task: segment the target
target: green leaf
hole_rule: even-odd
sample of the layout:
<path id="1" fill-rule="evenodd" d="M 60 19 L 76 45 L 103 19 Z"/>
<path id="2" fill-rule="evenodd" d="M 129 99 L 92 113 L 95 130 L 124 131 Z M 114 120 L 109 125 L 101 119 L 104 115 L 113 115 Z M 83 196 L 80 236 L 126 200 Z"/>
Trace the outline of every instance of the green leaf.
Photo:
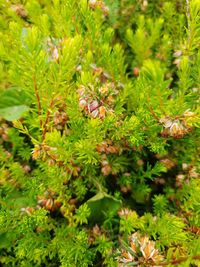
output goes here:
<path id="1" fill-rule="evenodd" d="M 100 191 L 94 197 L 90 198 L 87 202 L 88 207 L 90 208 L 91 212 L 89 220 L 91 222 L 101 222 L 104 218 L 105 220 L 105 213 L 108 214 L 111 212 L 117 212 L 121 206 L 121 201 L 108 194 L 104 192 Z"/>
<path id="2" fill-rule="evenodd" d="M 13 239 L 14 241 L 16 237 L 16 233 L 11 232 L 7 233 L 6 232 L 2 233 L 0 231 L 0 249 L 4 249 L 9 248 L 12 246 Z"/>
<path id="3" fill-rule="evenodd" d="M 7 120 L 10 121 L 16 120 L 22 117 L 23 113 L 28 111 L 29 110 L 28 101 L 30 100 L 26 94 L 25 93 L 25 92 L 17 88 L 11 88 L 4 91 L 0 94 L 0 117 L 2 117 Z"/>

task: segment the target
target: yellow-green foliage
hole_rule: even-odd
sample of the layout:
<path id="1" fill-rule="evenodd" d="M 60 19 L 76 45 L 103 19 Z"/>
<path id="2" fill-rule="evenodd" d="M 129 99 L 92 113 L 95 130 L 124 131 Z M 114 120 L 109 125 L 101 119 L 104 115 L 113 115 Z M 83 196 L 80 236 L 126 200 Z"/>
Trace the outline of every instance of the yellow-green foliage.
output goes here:
<path id="1" fill-rule="evenodd" d="M 0 141 L 0 265 L 5 267 L 16 266 L 76 267 L 99 266 L 199 266 L 200 254 L 200 227 L 199 140 L 200 108 L 199 104 L 200 84 L 200 5 L 198 0 L 164 0 L 160 1 L 148 0 L 36 0 L 12 1 L 0 0 Z"/>

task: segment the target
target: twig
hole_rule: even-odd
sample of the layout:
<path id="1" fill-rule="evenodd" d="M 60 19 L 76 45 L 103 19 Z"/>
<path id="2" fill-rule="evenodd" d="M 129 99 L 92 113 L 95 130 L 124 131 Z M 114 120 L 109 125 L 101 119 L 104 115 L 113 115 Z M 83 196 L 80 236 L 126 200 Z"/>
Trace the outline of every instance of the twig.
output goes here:
<path id="1" fill-rule="evenodd" d="M 33 80 L 35 93 L 37 101 L 38 111 L 39 118 L 40 120 L 40 126 L 42 130 L 42 125 L 43 125 L 41 117 L 42 115 L 42 110 L 41 103 L 40 99 L 39 92 L 37 84 L 35 75 L 33 75 Z"/>
<path id="2" fill-rule="evenodd" d="M 186 0 L 186 12 L 188 23 L 188 30 L 190 33 L 190 21 L 191 17 L 190 12 L 190 0 Z"/>
<path id="3" fill-rule="evenodd" d="M 50 111 L 54 103 L 54 98 L 52 98 L 52 99 L 49 106 L 46 116 L 46 118 L 44 124 L 42 136 L 42 141 L 44 141 L 46 135 L 48 122 L 49 122 L 50 115 Z"/>
<path id="4" fill-rule="evenodd" d="M 190 5 L 190 0 L 186 0 L 186 14 L 187 18 L 188 34 L 188 51 L 190 50 L 192 39 L 192 33 L 191 24 L 191 20 Z"/>
<path id="5" fill-rule="evenodd" d="M 175 260 L 173 260 L 169 262 L 159 263 L 159 265 L 164 266 L 171 265 L 175 265 L 179 264 L 188 260 L 188 257 L 182 257 L 182 258 Z M 192 260 L 200 260 L 200 255 L 196 255 L 196 256 L 191 257 Z"/>
<path id="6" fill-rule="evenodd" d="M 159 122 L 160 122 L 160 118 L 157 116 L 153 110 L 152 106 L 150 104 L 150 99 L 148 96 L 149 108 L 151 113 L 155 119 Z"/>
<path id="7" fill-rule="evenodd" d="M 161 266 L 176 265 L 186 261 L 190 258 L 188 257 L 183 257 L 181 258 L 167 262 L 162 262 L 156 263 L 157 265 Z M 192 257 L 191 256 L 191 260 L 200 260 L 200 255 L 197 255 Z M 137 264 L 144 264 L 144 262 L 138 261 L 133 263 L 135 264 L 133 265 L 126 265 L 129 266 L 135 266 Z M 152 264 L 155 264 L 155 262 L 150 262 L 152 263 L 145 263 L 145 266 L 148 267 L 152 266 Z"/>

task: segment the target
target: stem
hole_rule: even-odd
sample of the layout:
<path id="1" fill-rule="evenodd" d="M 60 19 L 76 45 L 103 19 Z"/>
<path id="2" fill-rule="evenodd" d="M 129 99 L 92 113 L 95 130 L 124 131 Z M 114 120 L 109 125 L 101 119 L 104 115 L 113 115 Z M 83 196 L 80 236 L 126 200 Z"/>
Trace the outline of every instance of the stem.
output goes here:
<path id="1" fill-rule="evenodd" d="M 153 110 L 152 106 L 150 104 L 150 99 L 148 96 L 149 108 L 151 113 L 155 119 L 156 119 L 159 123 L 160 119 L 155 113 Z"/>
<path id="2" fill-rule="evenodd" d="M 182 258 L 174 260 L 167 262 L 156 263 L 156 265 L 162 266 L 175 265 L 179 264 L 188 260 L 190 258 L 188 257 L 182 257 Z M 125 266 L 134 266 L 138 264 L 144 264 L 144 262 L 138 261 L 136 263 L 135 261 L 133 265 L 130 264 L 132 263 L 130 263 Z M 196 255 L 196 256 L 191 257 L 192 260 L 200 260 L 200 255 Z M 146 263 L 146 261 L 144 266 L 149 267 L 147 266 L 152 266 L 154 264 L 155 266 L 155 263 Z"/>
<path id="3" fill-rule="evenodd" d="M 50 115 L 50 111 L 54 103 L 54 98 L 53 98 L 50 103 L 46 116 L 45 123 L 44 121 L 44 126 L 42 136 L 42 141 L 46 140 L 45 139 L 46 134 L 47 130 L 47 126 L 49 121 Z"/>
<path id="4" fill-rule="evenodd" d="M 187 19 L 188 31 L 188 44 L 187 46 L 188 50 L 188 54 L 190 50 L 192 45 L 193 34 L 193 30 L 191 28 L 191 21 L 190 6 L 190 0 L 186 0 L 186 15 Z"/>
<path id="5" fill-rule="evenodd" d="M 38 110 L 38 114 L 40 119 L 40 127 L 42 130 L 42 125 L 43 125 L 41 117 L 42 113 L 41 101 L 40 100 L 39 92 L 37 84 L 35 74 L 33 77 L 34 88 L 37 101 Z"/>
<path id="6" fill-rule="evenodd" d="M 180 263 L 184 262 L 188 260 L 188 257 L 182 257 L 182 258 L 175 260 L 173 260 L 169 262 L 159 263 L 159 265 L 163 266 L 172 265 L 176 265 Z M 196 256 L 191 257 L 192 260 L 200 260 L 200 255 L 196 255 Z"/>
<path id="7" fill-rule="evenodd" d="M 191 20 L 190 11 L 190 0 L 186 0 L 186 14 L 188 22 L 188 30 L 190 34 L 190 18 Z"/>

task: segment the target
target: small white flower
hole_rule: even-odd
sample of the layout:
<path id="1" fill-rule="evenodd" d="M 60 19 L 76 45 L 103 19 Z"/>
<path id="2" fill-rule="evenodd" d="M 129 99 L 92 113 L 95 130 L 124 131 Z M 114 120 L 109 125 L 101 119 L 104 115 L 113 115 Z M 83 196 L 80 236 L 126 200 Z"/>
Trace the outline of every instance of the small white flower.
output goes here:
<path id="1" fill-rule="evenodd" d="M 88 103 L 88 109 L 89 113 L 91 113 L 99 107 L 99 104 L 97 100 L 92 101 L 89 105 Z"/>
<path id="2" fill-rule="evenodd" d="M 180 57 L 182 54 L 182 50 L 178 50 L 174 52 L 173 55 L 175 57 Z"/>
<path id="3" fill-rule="evenodd" d="M 79 101 L 79 107 L 83 109 L 87 106 L 87 101 L 85 99 L 81 98 Z"/>
<path id="4" fill-rule="evenodd" d="M 164 127 L 167 128 L 171 127 L 172 123 L 173 124 L 172 120 L 168 117 L 164 117 L 166 118 L 162 118 L 158 121 L 162 124 L 163 124 Z"/>

